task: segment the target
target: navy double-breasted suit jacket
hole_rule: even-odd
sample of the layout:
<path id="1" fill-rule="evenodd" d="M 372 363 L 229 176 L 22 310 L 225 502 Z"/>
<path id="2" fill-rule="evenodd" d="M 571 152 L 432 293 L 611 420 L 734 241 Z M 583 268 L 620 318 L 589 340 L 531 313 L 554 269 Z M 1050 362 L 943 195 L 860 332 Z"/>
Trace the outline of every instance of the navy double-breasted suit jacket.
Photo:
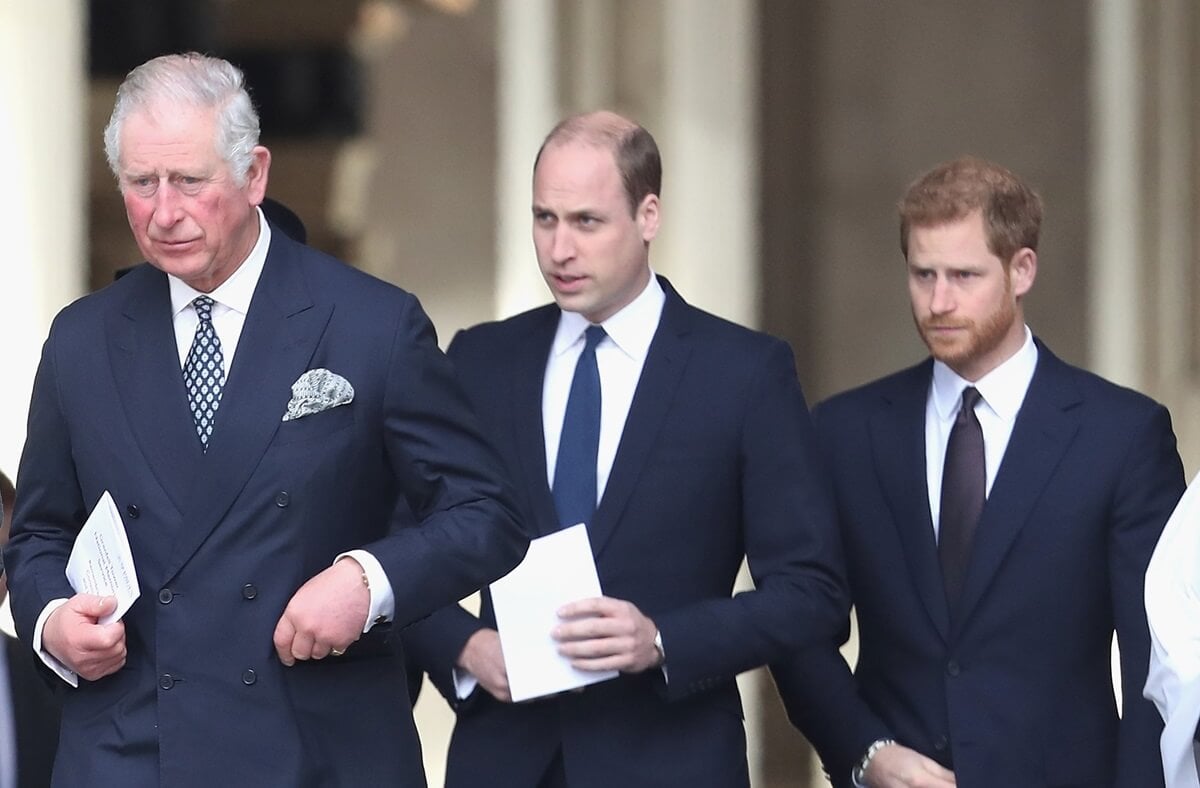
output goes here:
<path id="1" fill-rule="evenodd" d="M 831 642 L 774 671 L 791 718 L 814 743 L 836 785 L 848 785 L 852 768 L 873 740 L 891 737 L 955 770 L 958 785 L 966 787 L 1115 786 L 1138 788 L 1163 784 L 1157 743 L 1161 722 L 1153 706 L 1141 697 L 1150 649 L 1143 603 L 1143 576 L 1159 534 L 1185 485 L 1167 410 L 1145 397 L 1066 364 L 1040 344 L 1037 366 L 977 528 L 959 611 L 952 618 L 944 594 L 926 487 L 925 408 L 933 368 L 930 361 L 832 399 L 817 408 L 815 418 L 822 450 L 833 479 L 853 601 L 859 625 L 860 655 L 854 677 Z M 1114 630 L 1119 638 L 1124 715 L 1119 721 L 1112 685 L 1110 650 Z"/>
<path id="2" fill-rule="evenodd" d="M 811 426 L 788 346 L 782 341 L 739 327 L 690 306 L 662 279 L 667 299 L 628 414 L 608 482 L 588 530 L 604 594 L 632 602 L 658 625 L 666 652 L 667 682 L 658 668 L 591 686 L 581 692 L 516 705 L 499 703 L 481 690 L 459 705 L 450 672 L 466 640 L 480 627 L 496 625 L 485 593 L 481 621 L 455 606 L 410 629 L 405 644 L 459 712 L 447 769 L 447 786 L 534 786 L 559 748 L 571 788 L 625 786 L 734 786 L 747 784 L 744 730 L 735 676 L 809 642 L 828 638 L 845 616 L 846 607 L 828 486 L 818 466 Z M 543 378 L 561 310 L 552 305 L 460 333 L 449 350 L 466 390 L 511 473 L 523 513 L 541 535 L 559 527 L 547 479 L 542 413 Z M 757 590 L 730 596 L 744 554 L 748 559 Z"/>
<path id="3" fill-rule="evenodd" d="M 275 233 L 236 350 L 207 453 L 201 452 L 187 403 L 173 330 L 167 278 L 148 264 L 64 309 L 54 321 L 35 382 L 8 559 L 16 627 L 28 642 L 40 611 L 53 599 L 72 596 L 62 570 L 78 529 L 104 490 L 110 491 L 126 523 L 142 594 L 124 619 L 129 659 L 120 671 L 67 693 L 55 779 L 57 785 L 265 786 L 424 785 L 419 746 L 410 715 L 402 658 L 386 626 L 376 626 L 341 657 L 283 667 L 273 651 L 272 632 L 292 593 L 346 550 L 364 547 L 379 559 L 395 592 L 397 626 L 419 618 L 506 572 L 519 561 L 526 543 L 498 459 L 485 442 L 415 297 Z M 355 389 L 352 403 L 284 422 L 294 380 L 316 367 L 342 375 Z M 397 506 L 413 512 L 421 527 L 391 529 Z"/>

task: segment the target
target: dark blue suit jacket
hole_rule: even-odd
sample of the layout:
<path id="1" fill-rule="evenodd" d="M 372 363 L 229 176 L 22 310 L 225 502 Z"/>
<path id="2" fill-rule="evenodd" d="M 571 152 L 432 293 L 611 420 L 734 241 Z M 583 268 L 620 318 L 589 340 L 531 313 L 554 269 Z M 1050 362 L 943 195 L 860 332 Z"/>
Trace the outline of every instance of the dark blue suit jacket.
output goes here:
<path id="1" fill-rule="evenodd" d="M 1038 364 L 978 526 L 959 613 L 952 625 L 943 589 L 927 495 L 924 424 L 932 361 L 836 397 L 817 408 L 816 421 L 822 449 L 833 476 L 853 601 L 859 622 L 860 656 L 854 678 L 831 642 L 774 671 L 792 721 L 813 741 L 836 785 L 847 785 L 852 767 L 873 740 L 890 736 L 953 769 L 964 787 L 1115 786 L 1139 788 L 1163 784 L 1157 740 L 1162 725 L 1153 706 L 1142 698 L 1150 645 L 1143 605 L 1143 575 L 1159 534 L 1185 485 L 1167 410 L 1145 397 L 1063 363 L 1040 343 Z M 1112 687 L 1109 650 L 1114 628 L 1120 641 L 1124 718 L 1119 722 Z"/>
<path id="2" fill-rule="evenodd" d="M 28 642 L 38 614 L 51 599 L 72 595 L 62 571 L 76 533 L 103 491 L 110 490 L 126 523 L 143 595 L 124 618 L 129 660 L 123 670 L 67 693 L 55 782 L 60 785 L 264 786 L 424 785 L 419 746 L 410 715 L 402 660 L 386 626 L 374 628 L 340 657 L 284 668 L 274 653 L 271 633 L 291 594 L 343 551 L 364 547 L 379 559 L 396 593 L 395 623 L 404 625 L 496 578 L 517 563 L 526 545 L 498 459 L 483 439 L 416 298 L 276 233 L 244 325 L 207 454 L 200 451 L 186 399 L 174 335 L 166 276 L 147 265 L 63 310 L 53 324 L 35 383 L 8 561 L 17 629 Z M 313 368 L 328 368 L 354 385 L 353 403 L 283 423 L 294 380 Z M 402 497 L 422 527 L 389 529 Z"/>
<path id="3" fill-rule="evenodd" d="M 571 788 L 630 786 L 730 787 L 747 784 L 745 740 L 735 675 L 834 633 L 847 612 L 827 482 L 819 470 L 810 423 L 787 344 L 716 318 L 686 304 L 664 280 L 666 303 L 629 412 L 613 468 L 589 531 L 604 594 L 631 601 L 658 624 L 665 646 L 668 683 L 657 669 L 591 686 L 582 692 L 518 705 L 501 704 L 479 689 L 466 704 L 457 704 L 449 672 L 468 637 L 482 626 L 496 626 L 485 594 L 482 622 L 454 606 L 404 633 L 405 643 L 459 713 L 448 760 L 448 786 L 534 786 L 560 746 Z M 559 527 L 547 479 L 541 409 L 544 371 L 561 312 L 553 304 L 498 323 L 476 327 L 457 336 L 449 351 L 466 389 L 500 451 L 519 491 L 521 509 L 542 535 Z M 730 597 L 742 556 L 746 554 L 758 590 Z"/>

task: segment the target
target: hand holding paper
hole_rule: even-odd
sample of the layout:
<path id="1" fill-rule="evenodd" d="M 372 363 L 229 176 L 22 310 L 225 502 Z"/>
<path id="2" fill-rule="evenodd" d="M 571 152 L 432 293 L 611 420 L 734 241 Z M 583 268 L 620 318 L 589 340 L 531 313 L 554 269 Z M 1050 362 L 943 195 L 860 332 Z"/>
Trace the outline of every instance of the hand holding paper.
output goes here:
<path id="1" fill-rule="evenodd" d="M 491 585 L 492 598 L 512 699 L 517 702 L 582 687 L 618 676 L 615 670 L 579 670 L 561 653 L 552 632 L 563 623 L 558 611 L 571 602 L 600 596 L 601 589 L 585 526 L 577 525 L 532 541 L 525 558 L 517 568 Z"/>
<path id="2" fill-rule="evenodd" d="M 139 596 L 140 592 L 131 551 L 122 521 L 110 494 L 106 490 L 77 537 L 66 567 L 65 575 L 77 593 L 50 613 L 41 632 L 41 648 L 69 670 L 88 680 L 95 680 L 119 670 L 127 657 L 124 626 L 120 619 Z M 69 683 L 75 684 L 75 677 L 59 672 Z"/>
<path id="3" fill-rule="evenodd" d="M 560 653 L 571 659 L 571 664 L 578 669 L 591 671 L 614 670 L 629 673 L 636 673 L 660 666 L 663 657 L 655 645 L 656 625 L 631 602 L 607 597 L 597 597 L 568 604 L 558 612 L 566 621 L 554 630 L 553 636 L 560 642 Z"/>
<path id="4" fill-rule="evenodd" d="M 76 592 L 98 596 L 114 596 L 117 603 L 112 612 L 99 619 L 99 624 L 108 624 L 121 619 L 140 595 L 136 571 L 126 532 L 118 510 L 109 492 L 105 491 L 77 537 L 66 566 L 66 575 Z"/>

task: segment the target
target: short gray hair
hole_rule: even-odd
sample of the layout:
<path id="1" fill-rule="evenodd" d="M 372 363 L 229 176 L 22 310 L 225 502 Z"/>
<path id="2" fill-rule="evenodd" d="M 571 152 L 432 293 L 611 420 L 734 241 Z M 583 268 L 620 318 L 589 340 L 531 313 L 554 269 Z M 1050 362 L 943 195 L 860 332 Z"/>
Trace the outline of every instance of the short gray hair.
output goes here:
<path id="1" fill-rule="evenodd" d="M 259 144 L 260 128 L 259 118 L 245 86 L 244 74 L 226 60 L 194 53 L 161 56 L 142 64 L 128 74 L 118 90 L 113 111 L 104 133 L 105 152 L 110 168 L 119 179 L 121 129 L 125 120 L 135 112 L 148 109 L 161 101 L 193 108 L 217 108 L 216 148 L 239 185 L 244 185 L 253 159 L 253 150 Z"/>

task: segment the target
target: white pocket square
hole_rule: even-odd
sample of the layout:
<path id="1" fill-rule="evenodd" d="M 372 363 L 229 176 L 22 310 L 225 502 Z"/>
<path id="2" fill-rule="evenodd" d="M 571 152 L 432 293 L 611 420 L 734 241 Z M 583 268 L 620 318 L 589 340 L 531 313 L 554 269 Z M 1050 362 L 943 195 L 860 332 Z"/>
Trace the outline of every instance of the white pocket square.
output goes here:
<path id="1" fill-rule="evenodd" d="M 291 386 L 292 396 L 282 420 L 286 422 L 348 404 L 354 400 L 354 388 L 344 377 L 323 368 L 308 370 Z"/>

